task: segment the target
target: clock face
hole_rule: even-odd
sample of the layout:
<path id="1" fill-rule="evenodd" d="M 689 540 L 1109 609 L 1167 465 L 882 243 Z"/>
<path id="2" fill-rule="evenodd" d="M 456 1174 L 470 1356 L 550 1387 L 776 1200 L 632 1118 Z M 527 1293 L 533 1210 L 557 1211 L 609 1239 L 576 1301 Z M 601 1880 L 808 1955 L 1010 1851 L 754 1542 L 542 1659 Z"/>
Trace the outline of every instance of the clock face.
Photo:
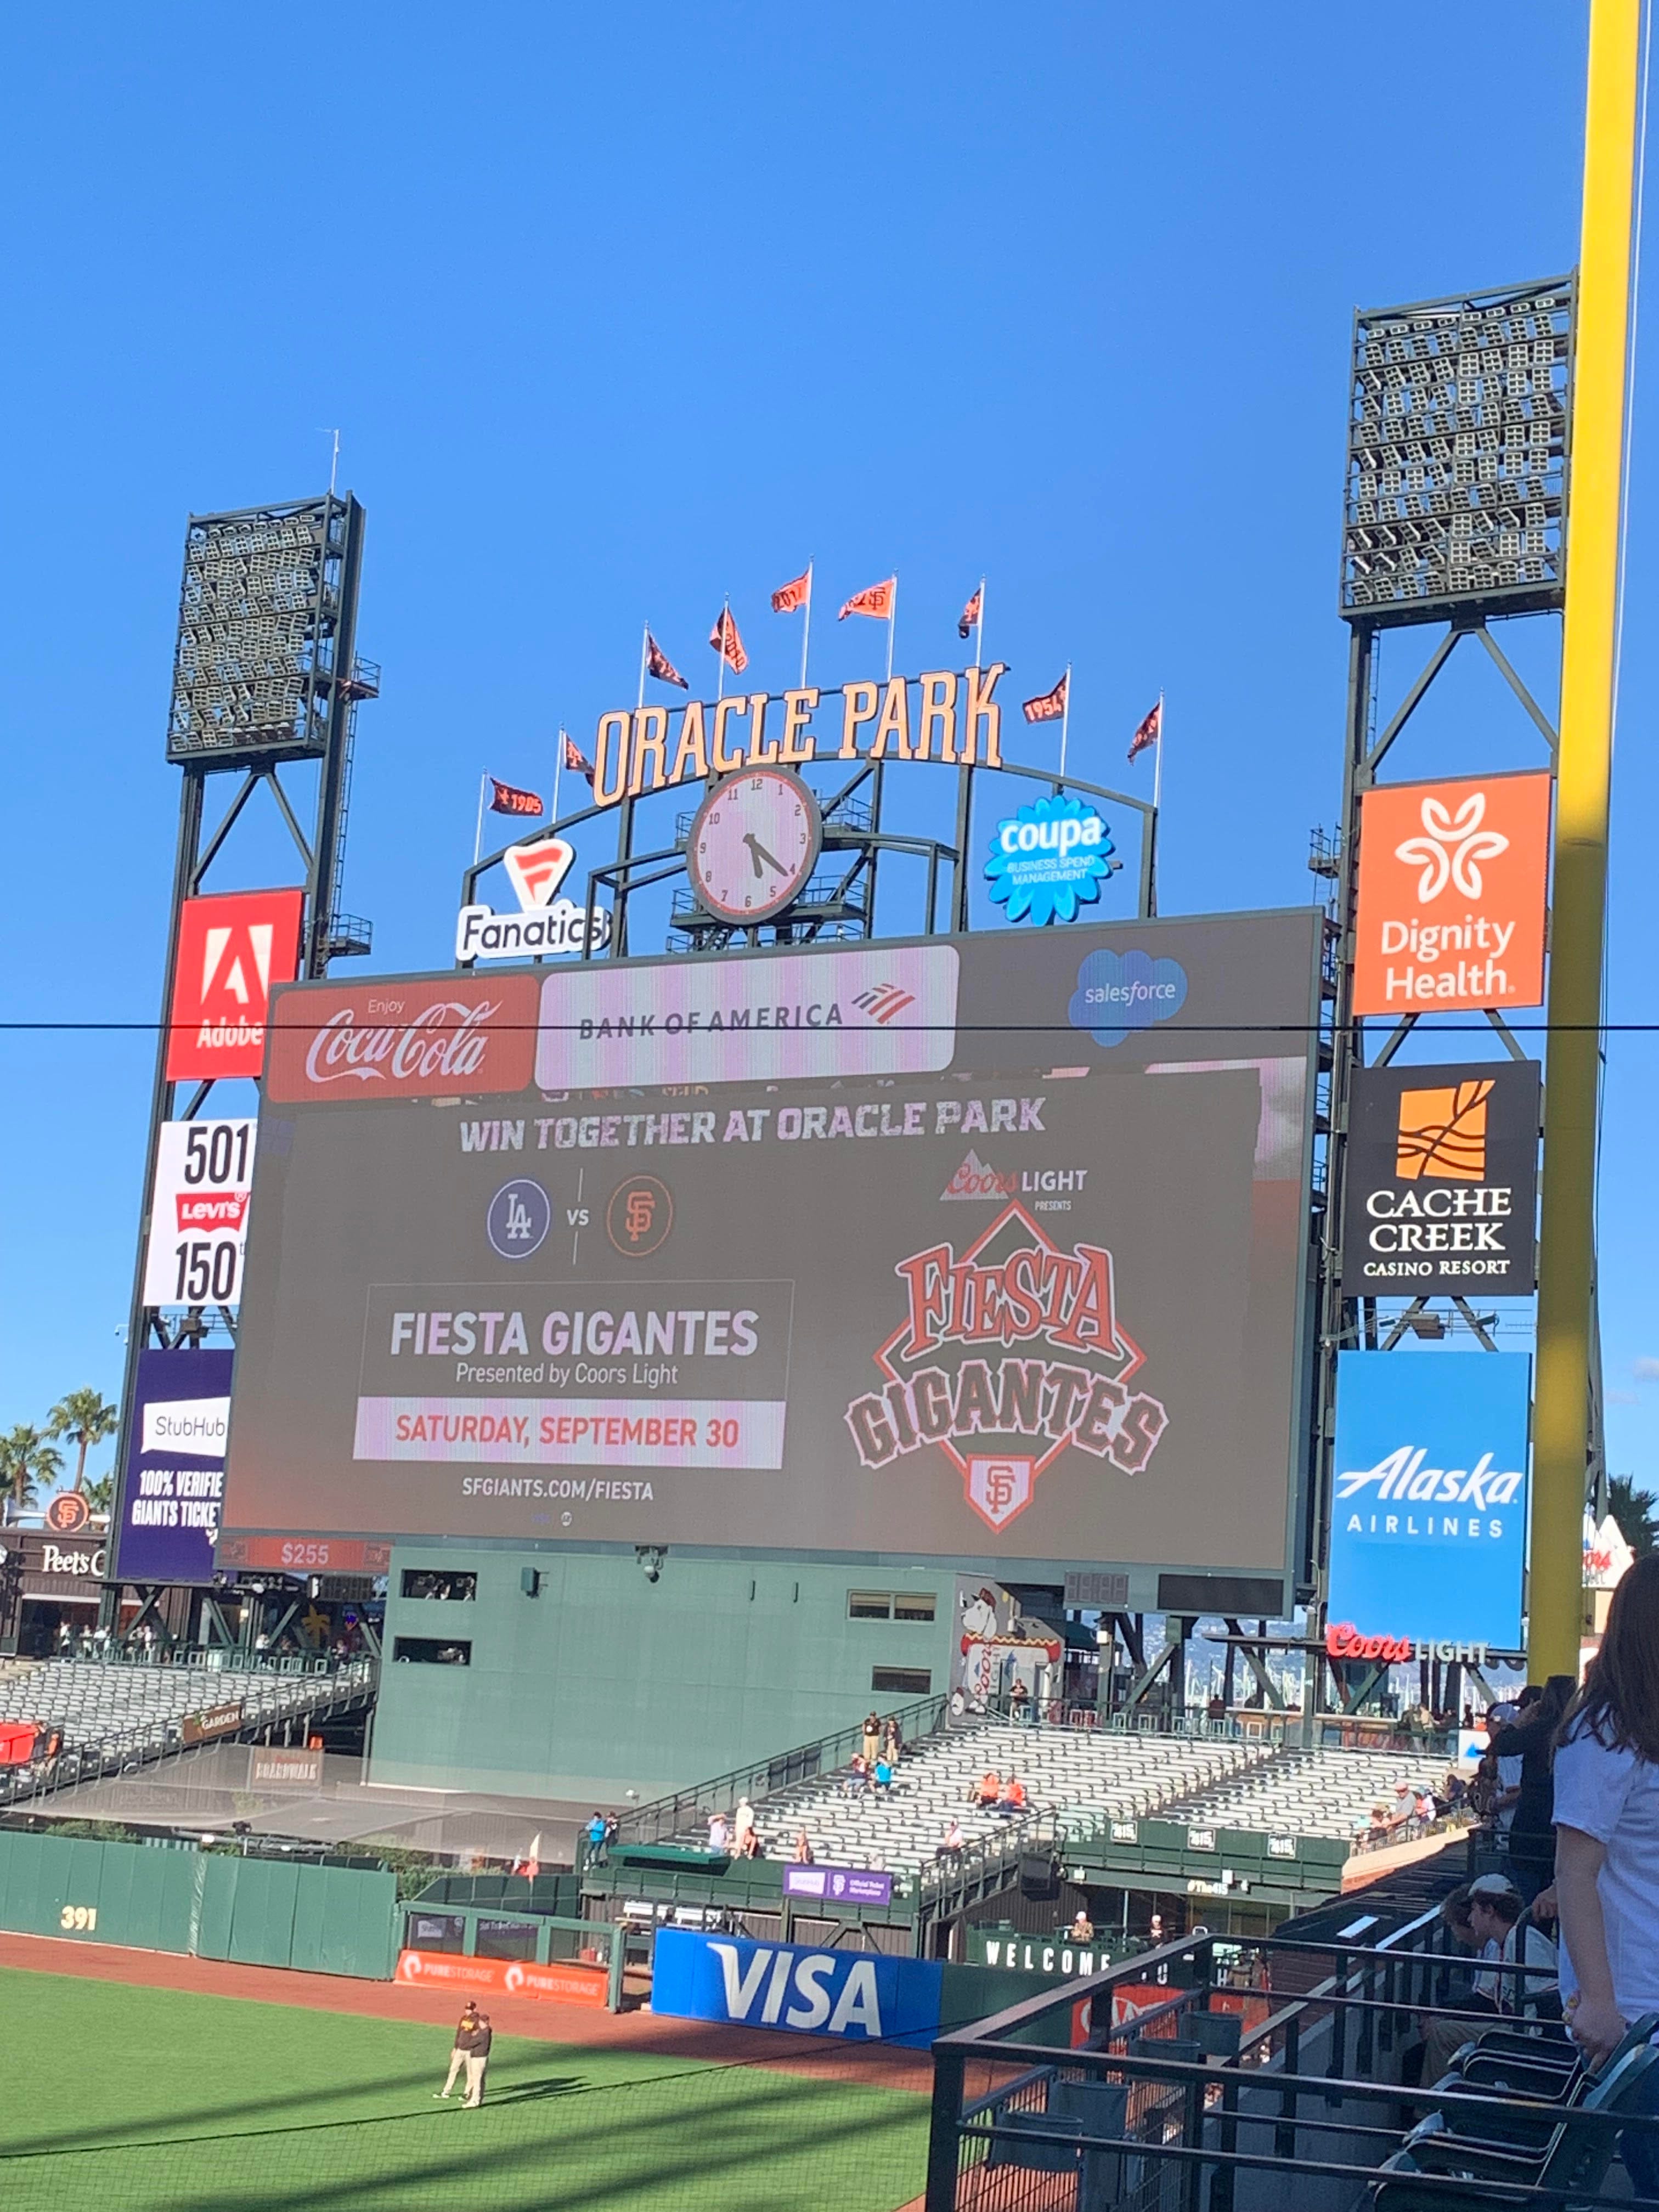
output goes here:
<path id="1" fill-rule="evenodd" d="M 763 768 L 740 771 L 707 796 L 694 819 L 687 845 L 688 874 L 700 902 L 720 919 L 739 924 L 768 921 L 795 900 L 805 888 L 817 860 L 822 834 L 820 813 L 813 793 L 799 778 L 781 770 Z"/>

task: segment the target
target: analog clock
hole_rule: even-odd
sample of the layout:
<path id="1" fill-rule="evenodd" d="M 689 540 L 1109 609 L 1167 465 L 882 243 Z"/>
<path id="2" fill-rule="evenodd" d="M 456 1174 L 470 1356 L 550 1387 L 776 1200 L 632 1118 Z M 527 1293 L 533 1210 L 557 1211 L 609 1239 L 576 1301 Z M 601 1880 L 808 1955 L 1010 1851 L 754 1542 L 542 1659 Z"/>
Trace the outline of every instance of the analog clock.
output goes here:
<path id="1" fill-rule="evenodd" d="M 776 768 L 748 769 L 729 777 L 707 796 L 693 820 L 687 843 L 688 875 L 702 907 L 720 920 L 739 925 L 765 921 L 779 914 L 801 895 L 817 860 L 822 838 L 822 819 L 814 793 L 799 777 Z"/>

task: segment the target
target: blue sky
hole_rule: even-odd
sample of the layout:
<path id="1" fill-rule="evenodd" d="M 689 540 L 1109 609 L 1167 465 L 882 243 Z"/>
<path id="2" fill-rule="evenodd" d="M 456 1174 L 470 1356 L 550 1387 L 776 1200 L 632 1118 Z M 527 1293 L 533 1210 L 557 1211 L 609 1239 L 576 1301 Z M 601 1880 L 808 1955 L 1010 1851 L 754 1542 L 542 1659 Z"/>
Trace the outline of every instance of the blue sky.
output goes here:
<path id="1" fill-rule="evenodd" d="M 555 728 L 630 699 L 642 617 L 689 673 L 712 668 L 702 638 L 728 592 L 764 681 L 790 674 L 797 633 L 764 611 L 766 591 L 817 556 L 820 680 L 878 672 L 880 632 L 829 623 L 825 603 L 896 568 L 902 666 L 949 665 L 957 611 L 981 571 L 1013 698 L 1074 667 L 1073 763 L 1120 782 L 1127 734 L 1161 688 L 1168 696 L 1164 906 L 1189 911 L 1305 901 L 1307 833 L 1337 809 L 1346 640 L 1334 609 L 1347 341 L 1352 308 L 1558 272 L 1576 258 L 1584 9 L 1515 0 L 1439 11 L 1425 70 L 1364 11 L 1325 7 L 916 6 L 881 12 L 507 4 L 234 10 L 161 1 L 15 15 L 3 35 L 9 342 L 0 367 L 9 439 L 3 775 L 13 888 L 4 911 L 3 1012 L 10 1020 L 155 1018 L 178 788 L 161 752 L 185 516 L 320 489 L 332 425 L 369 521 L 362 644 L 386 665 L 385 696 L 362 714 L 346 904 L 374 920 L 377 968 L 444 963 L 481 769 L 546 787 Z M 118 1384 L 151 1060 L 148 1038 L 33 1036 L 1 1039 L 0 1423 L 37 1418 L 66 1387 Z M 1659 1474 L 1653 1038 L 1610 1042 L 1601 1247 L 1613 1465 Z M 1611 933 L 1613 1018 L 1652 1019 L 1655 642 L 1650 345 L 1638 395 Z M 1424 716 L 1399 773 L 1534 761 L 1492 672 L 1470 662 Z M 1548 640 L 1510 633 L 1513 657 L 1547 680 Z M 1389 647 L 1384 689 L 1399 696 L 1418 647 Z"/>

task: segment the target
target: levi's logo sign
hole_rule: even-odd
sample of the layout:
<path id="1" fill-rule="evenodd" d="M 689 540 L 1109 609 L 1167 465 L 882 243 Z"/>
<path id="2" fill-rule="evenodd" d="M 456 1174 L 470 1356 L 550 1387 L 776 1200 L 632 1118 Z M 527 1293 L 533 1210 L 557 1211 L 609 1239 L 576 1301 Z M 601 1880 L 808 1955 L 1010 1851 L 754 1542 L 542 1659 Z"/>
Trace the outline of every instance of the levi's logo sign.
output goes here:
<path id="1" fill-rule="evenodd" d="M 177 1229 L 241 1232 L 245 1229 L 250 1193 L 246 1189 L 216 1192 L 176 1192 Z"/>
<path id="2" fill-rule="evenodd" d="M 265 1026 L 272 985 L 292 980 L 297 973 L 303 891 L 295 889 L 222 895 L 187 900 L 181 909 L 166 1068 L 167 1080 L 258 1076 L 264 1061 Z"/>
<path id="3" fill-rule="evenodd" d="M 1401 1094 L 1395 1175 L 1401 1180 L 1438 1179 L 1480 1182 L 1486 1177 L 1488 1101 L 1495 1085 L 1491 1079 L 1465 1081 L 1449 1088 L 1405 1091 Z"/>
<path id="4" fill-rule="evenodd" d="M 274 1036 L 267 1091 L 273 1099 L 336 1103 L 414 1097 L 465 1097 L 522 1091 L 531 1083 L 539 991 L 535 979 L 526 975 L 503 976 L 482 988 L 468 976 L 422 981 L 392 981 L 342 989 L 310 989 L 282 994 Z"/>

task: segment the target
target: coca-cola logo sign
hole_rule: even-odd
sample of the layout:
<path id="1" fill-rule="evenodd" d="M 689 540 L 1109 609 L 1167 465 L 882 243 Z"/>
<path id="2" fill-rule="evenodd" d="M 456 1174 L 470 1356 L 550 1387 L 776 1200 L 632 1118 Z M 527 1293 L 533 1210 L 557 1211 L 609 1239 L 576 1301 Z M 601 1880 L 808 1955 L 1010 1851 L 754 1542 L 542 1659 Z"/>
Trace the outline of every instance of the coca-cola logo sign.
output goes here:
<path id="1" fill-rule="evenodd" d="M 352 987 L 301 987 L 281 994 L 274 1006 L 267 1091 L 273 1099 L 289 1103 L 514 1092 L 527 1088 L 532 1078 L 538 1007 L 537 983 L 528 975 L 492 978 L 486 985 L 467 976 Z"/>

